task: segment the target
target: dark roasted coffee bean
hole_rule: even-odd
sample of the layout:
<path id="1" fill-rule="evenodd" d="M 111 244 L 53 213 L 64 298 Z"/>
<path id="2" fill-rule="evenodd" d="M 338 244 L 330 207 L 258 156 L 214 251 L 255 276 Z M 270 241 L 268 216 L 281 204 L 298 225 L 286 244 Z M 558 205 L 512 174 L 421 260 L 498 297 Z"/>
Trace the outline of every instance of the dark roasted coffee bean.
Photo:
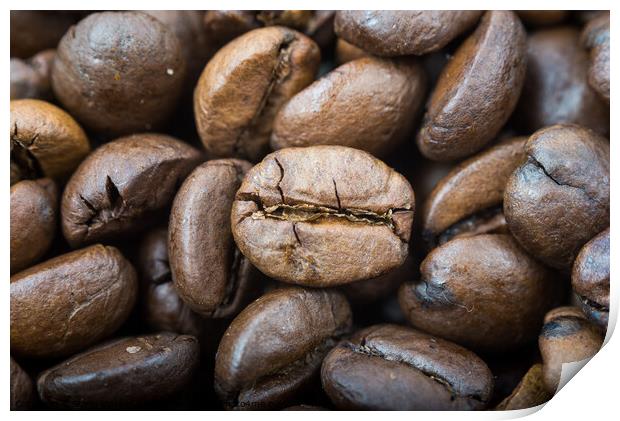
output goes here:
<path id="1" fill-rule="evenodd" d="M 263 161 L 248 172 L 237 194 L 232 210 L 232 230 L 238 248 L 256 267 L 269 276 L 282 281 L 310 286 L 334 286 L 378 276 L 401 265 L 407 257 L 414 210 L 414 193 L 406 179 L 368 153 L 343 146 L 316 146 L 305 148 L 287 148 L 268 155 Z"/>
<path id="2" fill-rule="evenodd" d="M 355 11 L 337 11 L 335 22 L 335 30 L 337 35 L 352 44 L 370 53 L 380 56 L 423 55 L 441 49 L 459 35 L 473 26 L 481 15 L 481 11 L 455 11 L 445 10 L 439 11 L 427 10 L 391 11 L 387 10 L 373 11 L 353 10 Z"/>
<path id="3" fill-rule="evenodd" d="M 33 99 L 50 100 L 53 96 L 50 83 L 50 76 L 52 63 L 55 57 L 55 49 L 49 49 L 41 52 L 26 60 L 15 58 L 11 58 L 10 65 L 10 99 Z"/>
<path id="4" fill-rule="evenodd" d="M 260 160 L 267 152 L 274 117 L 282 105 L 290 98 L 313 81 L 318 69 L 320 57 L 319 49 L 314 42 L 302 34 L 284 27 L 270 27 L 252 31 L 232 41 L 223 48 L 210 60 L 200 78 L 194 94 L 194 110 L 198 132 L 209 155 L 213 157 L 234 157 L 245 158 L 255 161 Z"/>
<path id="5" fill-rule="evenodd" d="M 184 82 L 186 67 L 181 46 L 172 30 L 155 18 L 141 12 L 106 12 L 91 14 L 69 30 L 60 42 L 52 70 L 52 84 L 55 95 L 65 108 L 89 129 L 109 135 L 126 134 L 139 131 L 148 131 L 161 126 L 175 107 Z"/>
<path id="6" fill-rule="evenodd" d="M 526 34 L 516 14 L 509 11 L 490 11 L 485 14 L 475 32 L 459 47 L 454 56 L 444 68 L 429 101 L 424 121 L 417 138 L 418 147 L 424 156 L 433 160 L 449 161 L 465 157 L 479 150 L 498 134 L 515 107 L 524 82 L 526 67 Z"/>
<path id="7" fill-rule="evenodd" d="M 504 196 L 504 212 L 509 229 L 522 246 L 536 258 L 554 268 L 569 270 L 580 248 L 595 235 L 608 226 L 610 213 L 609 142 L 592 131 L 578 126 L 558 125 L 540 130 L 532 135 L 525 146 L 527 160 L 509 177 Z"/>
<path id="8" fill-rule="evenodd" d="M 187 175 L 200 160 L 201 156 L 198 150 L 172 137 L 158 134 L 138 134 L 115 140 L 102 146 L 92 153 L 73 174 L 64 191 L 61 204 L 61 218 L 63 234 L 72 247 L 119 237 L 147 227 L 152 217 L 171 203 L 178 187 Z"/>
<path id="9" fill-rule="evenodd" d="M 243 409 L 266 409 L 283 408 L 296 403 L 303 398 L 304 391 L 312 390 L 318 381 L 318 373 L 324 356 L 342 336 L 348 333 L 351 327 L 351 312 L 345 297 L 335 291 L 290 287 L 269 292 L 251 304 L 234 319 L 222 339 L 216 356 L 215 369 L 215 389 L 226 408 Z"/>
<path id="10" fill-rule="evenodd" d="M 11 57 L 27 58 L 32 56 L 43 50 L 56 47 L 61 38 L 69 28 L 75 21 L 75 16 L 67 12 L 49 11 L 19 10 L 11 10 L 10 15 L 10 53 Z"/>
<path id="11" fill-rule="evenodd" d="M 569 11 L 559 10 L 518 10 L 516 12 L 523 22 L 529 25 L 536 26 L 544 26 L 558 24 L 565 20 L 569 15 Z"/>
<path id="12" fill-rule="evenodd" d="M 542 364 L 536 364 L 531 367 L 511 394 L 507 397 L 494 408 L 497 410 L 513 410 L 531 408 L 542 404 L 550 400 L 552 396 L 546 389 L 544 385 L 543 372 Z"/>
<path id="13" fill-rule="evenodd" d="M 203 316 L 216 318 L 233 317 L 247 305 L 256 295 L 258 289 L 256 283 L 257 271 L 235 246 L 231 232 L 230 219 L 231 209 L 235 194 L 241 184 L 244 174 L 252 167 L 249 162 L 232 159 L 211 160 L 196 168 L 187 178 L 176 195 L 171 212 L 169 230 L 169 242 L 170 266 L 175 286 L 181 297 L 190 308 Z"/>
<path id="14" fill-rule="evenodd" d="M 31 378 L 19 365 L 11 356 L 10 361 L 10 411 L 23 410 L 28 410 L 33 409 L 37 399 L 34 384 Z"/>
<path id="15" fill-rule="evenodd" d="M 589 22 L 581 34 L 581 41 L 585 48 L 590 51 L 590 58 L 588 74 L 588 80 L 590 85 L 599 95 L 604 100 L 609 104 L 610 98 L 610 14 L 606 13 Z"/>
<path id="16" fill-rule="evenodd" d="M 491 372 L 484 362 L 473 353 L 460 346 L 406 327 L 394 325 L 376 325 L 358 332 L 349 340 L 345 340 L 330 352 L 324 360 L 321 370 L 322 386 L 338 409 L 351 410 L 469 410 L 482 409 L 487 405 L 493 391 L 493 378 Z"/>
<path id="17" fill-rule="evenodd" d="M 452 240 L 433 250 L 420 265 L 421 279 L 402 285 L 399 294 L 400 305 L 412 326 L 476 350 L 491 351 L 502 351 L 513 350 L 534 340 L 539 331 L 544 313 L 552 307 L 562 294 L 561 285 L 554 279 L 554 275 L 519 248 L 517 244 L 509 235 L 488 234 Z"/>
<path id="18" fill-rule="evenodd" d="M 135 407 L 148 402 L 155 402 L 167 398 L 180 391 L 189 384 L 194 371 L 198 367 L 199 346 L 195 337 L 168 333 L 115 340 L 98 346 L 77 355 L 42 373 L 36 383 L 41 400 L 50 407 L 60 409 L 121 409 Z"/>
<path id="19" fill-rule="evenodd" d="M 294 96 L 280 111 L 276 117 L 271 138 L 271 147 L 275 150 L 292 146 L 337 145 L 348 146 L 367 151 L 377 156 L 386 156 L 411 135 L 416 116 L 424 99 L 426 87 L 426 79 L 423 69 L 415 60 L 390 60 L 367 57 L 345 64 L 335 69 Z"/>
<path id="20" fill-rule="evenodd" d="M 576 259 L 572 269 L 572 282 L 573 290 L 579 299 L 579 303 L 585 315 L 592 321 L 604 328 L 607 327 L 609 317 L 610 273 L 610 229 L 608 228 L 596 236 L 583 246 Z"/>
<path id="21" fill-rule="evenodd" d="M 137 282 L 135 270 L 116 248 L 97 245 L 59 256 L 34 266 L 11 277 L 10 294 L 11 352 L 15 355 L 35 358 L 66 356 L 93 344 L 114 332 L 127 318 L 134 304 L 137 292 Z"/>

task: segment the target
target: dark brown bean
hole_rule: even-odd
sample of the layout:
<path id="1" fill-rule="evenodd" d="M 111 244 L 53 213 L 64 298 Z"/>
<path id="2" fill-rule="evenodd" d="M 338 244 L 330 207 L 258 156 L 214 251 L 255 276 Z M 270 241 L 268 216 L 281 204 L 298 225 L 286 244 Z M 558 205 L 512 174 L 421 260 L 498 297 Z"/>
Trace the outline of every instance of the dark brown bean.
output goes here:
<path id="1" fill-rule="evenodd" d="M 590 51 L 590 59 L 588 73 L 588 80 L 590 85 L 608 105 L 610 100 L 610 17 L 609 12 L 607 12 L 589 22 L 582 32 L 581 37 L 581 42 L 584 47 Z"/>
<path id="2" fill-rule="evenodd" d="M 55 56 L 55 49 L 48 49 L 37 54 L 26 60 L 15 58 L 11 58 L 10 65 L 10 99 L 32 99 L 51 100 L 53 96 L 50 83 L 51 66 Z"/>
<path id="3" fill-rule="evenodd" d="M 34 384 L 31 378 L 19 365 L 11 356 L 10 361 L 10 411 L 25 410 L 32 410 L 37 400 Z"/>
<path id="4" fill-rule="evenodd" d="M 546 389 L 544 385 L 543 372 L 542 364 L 536 364 L 531 367 L 511 394 L 496 406 L 495 409 L 504 411 L 531 408 L 542 404 L 550 400 L 552 396 Z"/>
<path id="5" fill-rule="evenodd" d="M 11 10 L 10 15 L 10 53 L 11 57 L 27 58 L 32 56 L 43 50 L 56 47 L 61 38 L 69 28 L 75 21 L 75 17 L 68 12 L 48 11 L 22 10 Z"/>
<path id="6" fill-rule="evenodd" d="M 559 10 L 517 10 L 516 12 L 523 22 L 529 25 L 538 26 L 544 26 L 558 24 L 565 20 L 569 15 L 569 11 Z"/>

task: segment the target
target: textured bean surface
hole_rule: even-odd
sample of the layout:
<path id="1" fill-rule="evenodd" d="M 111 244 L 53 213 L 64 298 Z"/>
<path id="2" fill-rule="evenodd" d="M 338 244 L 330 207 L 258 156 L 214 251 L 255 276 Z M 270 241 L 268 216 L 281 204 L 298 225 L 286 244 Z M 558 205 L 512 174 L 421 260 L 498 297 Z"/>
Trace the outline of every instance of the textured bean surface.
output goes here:
<path id="1" fill-rule="evenodd" d="M 584 29 L 581 35 L 581 41 L 585 48 L 590 51 L 590 60 L 588 74 L 588 80 L 592 88 L 609 104 L 610 96 L 610 14 L 606 13 L 592 20 Z"/>

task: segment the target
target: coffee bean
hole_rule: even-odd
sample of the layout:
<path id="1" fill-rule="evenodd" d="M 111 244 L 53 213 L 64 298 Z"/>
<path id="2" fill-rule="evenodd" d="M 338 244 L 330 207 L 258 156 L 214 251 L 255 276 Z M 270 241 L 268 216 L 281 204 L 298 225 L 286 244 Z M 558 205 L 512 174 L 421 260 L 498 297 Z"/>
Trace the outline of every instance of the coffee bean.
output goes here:
<path id="1" fill-rule="evenodd" d="M 321 370 L 322 385 L 332 401 L 340 410 L 462 410 L 483 409 L 490 399 L 493 387 L 493 378 L 491 372 L 484 362 L 473 353 L 457 345 L 406 327 L 394 325 L 376 325 L 358 332 L 349 340 L 345 340 L 330 352 L 324 360 Z"/>
<path id="2" fill-rule="evenodd" d="M 506 397 L 500 404 L 495 407 L 496 410 L 514 410 L 531 408 L 542 404 L 550 400 L 552 396 L 546 389 L 544 385 L 542 364 L 535 364 L 528 371 L 517 386 L 513 391 L 510 396 Z"/>
<path id="3" fill-rule="evenodd" d="M 558 125 L 543 129 L 533 134 L 525 145 L 527 160 L 509 177 L 504 196 L 504 212 L 509 229 L 522 246 L 535 257 L 551 267 L 569 270 L 580 248 L 591 238 L 609 225 L 609 142 L 590 130 L 578 126 Z"/>
<path id="4" fill-rule="evenodd" d="M 341 38 L 338 38 L 336 45 L 335 60 L 338 65 L 341 65 L 354 60 L 365 57 L 370 56 L 370 55 L 360 48 L 357 47 Z"/>
<path id="5" fill-rule="evenodd" d="M 75 21 L 75 16 L 68 12 L 46 11 L 22 10 L 11 10 L 10 15 L 10 57 L 28 58 L 48 48 L 55 48 L 61 38 L 69 28 Z"/>
<path id="6" fill-rule="evenodd" d="M 98 346 L 77 355 L 66 361 L 43 372 L 36 381 L 40 399 L 51 408 L 65 409 L 124 409 L 167 398 L 183 389 L 189 382 L 198 364 L 199 346 L 197 340 L 191 336 L 162 333 L 157 335 L 133 337 L 113 341 Z"/>
<path id="7" fill-rule="evenodd" d="M 245 256 L 265 274 L 281 281 L 311 286 L 333 286 L 378 276 L 401 265 L 407 257 L 413 215 L 414 193 L 406 179 L 369 154 L 355 149 L 339 146 L 316 146 L 305 148 L 287 148 L 268 155 L 263 161 L 248 172 L 236 196 L 232 211 L 232 231 L 238 247 Z"/>
<path id="8" fill-rule="evenodd" d="M 608 105 L 610 100 L 610 18 L 609 13 L 605 13 L 589 22 L 582 32 L 581 37 L 581 42 L 585 48 L 590 51 L 590 59 L 588 73 L 588 80 L 590 85 Z"/>
<path id="9" fill-rule="evenodd" d="M 557 10 L 517 10 L 516 12 L 521 20 L 528 25 L 537 26 L 545 26 L 558 24 L 565 20 L 569 15 L 569 11 Z"/>
<path id="10" fill-rule="evenodd" d="M 10 410 L 12 411 L 33 409 L 37 399 L 33 381 L 30 377 L 11 356 L 10 361 Z"/>
<path id="11" fill-rule="evenodd" d="M 44 358 L 70 355 L 110 335 L 126 320 L 133 306 L 138 291 L 135 270 L 116 248 L 96 245 L 59 256 L 34 266 L 11 277 L 11 354 L 37 358 Z"/>
<path id="12" fill-rule="evenodd" d="M 51 100 L 53 96 L 50 83 L 51 66 L 56 54 L 54 49 L 48 49 L 37 54 L 26 60 L 15 58 L 11 58 L 10 63 L 10 100 L 28 98 L 46 100 Z"/>

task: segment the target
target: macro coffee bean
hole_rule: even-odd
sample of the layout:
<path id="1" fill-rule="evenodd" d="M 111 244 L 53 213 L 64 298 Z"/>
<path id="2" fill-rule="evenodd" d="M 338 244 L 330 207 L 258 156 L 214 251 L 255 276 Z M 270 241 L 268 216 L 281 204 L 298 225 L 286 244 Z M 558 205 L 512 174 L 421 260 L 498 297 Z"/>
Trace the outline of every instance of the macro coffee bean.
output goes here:
<path id="1" fill-rule="evenodd" d="M 15 58 L 11 58 L 10 63 L 10 99 L 25 99 L 29 98 L 33 99 L 50 100 L 53 96 L 50 83 L 50 76 L 52 63 L 55 57 L 55 49 L 48 49 L 37 54 L 26 60 Z"/>
<path id="2" fill-rule="evenodd" d="M 160 128 L 175 107 L 185 78 L 186 65 L 180 43 L 172 30 L 155 18 L 141 12 L 104 12 L 91 14 L 69 30 L 59 43 L 52 71 L 52 85 L 55 95 L 67 110 L 89 129 L 107 135 L 117 135 Z"/>
<path id="3" fill-rule="evenodd" d="M 425 203 L 422 216 L 423 236 L 430 247 L 443 244 L 453 238 L 489 233 L 508 233 L 502 209 L 504 190 L 507 180 L 512 173 L 525 159 L 524 145 L 527 139 L 521 136 L 503 141 L 464 161 L 454 168 L 438 182 Z"/>
<path id="4" fill-rule="evenodd" d="M 11 176 L 11 184 L 24 179 L 32 179 L 47 177 L 60 181 L 65 181 L 90 151 L 89 141 L 82 129 L 72 117 L 61 109 L 49 103 L 39 100 L 31 99 L 11 100 L 10 107 Z"/>
<path id="5" fill-rule="evenodd" d="M 25 410 L 31 410 L 35 406 L 37 398 L 33 381 L 30 377 L 11 356 L 10 361 L 10 411 Z"/>
<path id="6" fill-rule="evenodd" d="M 363 50 L 349 43 L 343 39 L 338 38 L 335 49 L 335 60 L 338 65 L 341 65 L 354 60 L 365 57 L 371 56 Z"/>
<path id="7" fill-rule="evenodd" d="M 220 342 L 215 361 L 215 390 L 225 407 L 229 409 L 268 409 L 283 408 L 296 403 L 318 383 L 318 374 L 323 357 L 340 339 L 350 331 L 352 322 L 350 307 L 343 295 L 335 291 L 289 287 L 268 292 L 244 309 L 232 322 Z"/>
<path id="8" fill-rule="evenodd" d="M 49 11 L 21 10 L 10 10 L 10 57 L 26 58 L 30 57 L 46 49 L 55 48 L 62 37 L 69 28 L 75 21 L 75 16 L 67 12 Z"/>
<path id="9" fill-rule="evenodd" d="M 474 33 L 465 40 L 444 68 L 427 105 L 427 111 L 417 138 L 417 144 L 422 154 L 428 159 L 446 161 L 456 160 L 467 156 L 479 150 L 497 135 L 510 116 L 515 107 L 520 95 L 526 73 L 526 34 L 517 16 L 512 11 L 490 11 L 485 13 Z"/>
<path id="10" fill-rule="evenodd" d="M 64 254 L 34 266 L 11 277 L 10 298 L 11 353 L 16 356 L 36 358 L 50 358 L 70 355 L 91 345 L 111 334 L 126 320 L 134 304 L 137 293 L 137 282 L 135 270 L 116 248 L 98 245 Z"/>
<path id="11" fill-rule="evenodd" d="M 219 158 L 234 157 L 258 161 L 268 152 L 268 146 L 274 117 L 282 105 L 294 95 L 313 81 L 318 70 L 320 55 L 318 47 L 312 40 L 300 33 L 284 27 L 269 27 L 251 31 L 237 38 L 218 51 L 205 68 L 196 87 L 194 97 L 194 112 L 199 135 L 210 157 Z"/>
<path id="12" fill-rule="evenodd" d="M 234 243 L 231 231 L 230 217 L 233 200 L 245 174 L 251 167 L 250 162 L 233 159 L 210 160 L 199 166 L 188 176 L 175 197 L 170 216 L 169 235 L 169 263 L 175 287 L 183 301 L 194 311 L 206 317 L 220 318 L 233 317 L 238 313 L 255 297 L 257 291 L 256 284 L 257 272 L 248 259 L 244 257 Z"/>
<path id="13" fill-rule="evenodd" d="M 168 333 L 161 333 L 156 335 L 131 337 L 112 341 L 85 351 L 43 372 L 37 380 L 37 387 L 40 398 L 49 407 L 59 409 L 126 409 L 168 398 L 188 385 L 194 370 L 198 367 L 199 347 L 198 341 L 191 336 Z"/>
<path id="14" fill-rule="evenodd" d="M 44 256 L 50 247 L 54 238 L 57 223 L 58 193 L 56 184 L 51 179 L 40 179 L 35 181 L 27 180 L 21 181 L 11 186 L 10 193 L 10 270 L 11 274 L 24 269 Z"/>
<path id="15" fill-rule="evenodd" d="M 543 364 L 543 376 L 545 387 L 549 393 L 555 394 L 558 388 L 562 371 L 562 364 L 580 361 L 592 357 L 601 347 L 603 343 L 603 337 L 597 327 L 586 319 L 579 309 L 572 307 L 561 307 L 553 310 L 545 316 L 545 323 L 539 337 L 539 346 Z"/>
<path id="16" fill-rule="evenodd" d="M 231 216 L 233 237 L 241 252 L 266 275 L 281 281 L 309 286 L 334 286 L 375 277 L 401 265 L 407 257 L 414 211 L 414 192 L 406 179 L 389 167 L 366 152 L 342 146 L 315 146 L 304 148 L 286 148 L 270 154 L 259 164 L 248 171 L 236 195 Z"/>
<path id="17" fill-rule="evenodd" d="M 275 118 L 270 144 L 273 150 L 296 146 L 335 145 L 347 146 L 364 150 L 378 156 L 386 156 L 410 136 L 416 117 L 425 97 L 426 79 L 423 69 L 418 62 L 411 60 L 390 60 L 366 57 L 345 64 L 335 69 L 300 92 L 284 105 Z"/>
<path id="18" fill-rule="evenodd" d="M 537 363 L 531 367 L 511 394 L 495 407 L 495 410 L 511 410 L 531 408 L 542 404 L 551 399 L 552 395 L 546 389 L 544 384 L 542 364 Z"/>
<path id="19" fill-rule="evenodd" d="M 400 305 L 408 320 L 414 327 L 462 345 L 470 349 L 488 352 L 498 352 L 514 350 L 535 340 L 542 324 L 543 315 L 561 298 L 563 289 L 553 273 L 537 262 L 520 248 L 511 236 L 503 234 L 486 234 L 470 237 L 456 238 L 434 249 L 423 261 L 420 268 L 420 279 L 402 284 L 399 293 Z"/>
<path id="20" fill-rule="evenodd" d="M 420 10 L 376 11 L 353 10 L 355 11 L 337 11 L 335 21 L 335 32 L 339 37 L 373 55 L 384 56 L 420 55 L 436 51 L 442 48 L 455 38 L 475 25 L 481 15 L 481 11 Z"/>
<path id="21" fill-rule="evenodd" d="M 163 211 L 172 201 L 177 189 L 188 174 L 201 159 L 201 152 L 185 143 L 166 135 L 147 133 L 133 135 L 117 139 L 100 147 L 90 154 L 73 174 L 64 191 L 61 203 L 61 220 L 64 237 L 72 247 L 117 238 L 147 227 L 159 212 Z"/>
<path id="22" fill-rule="evenodd" d="M 588 71 L 588 80 L 590 85 L 608 105 L 610 100 L 610 18 L 609 13 L 605 13 L 589 22 L 582 32 L 581 37 L 581 42 L 585 48 L 590 51 L 590 59 Z"/>
<path id="23" fill-rule="evenodd" d="M 610 209 L 609 142 L 594 132 L 585 128 L 571 125 L 557 125 L 537 131 L 529 138 L 525 147 L 527 159 L 509 178 L 504 195 L 504 214 L 510 231 L 522 246 L 534 257 L 551 267 L 569 271 L 577 254 L 585 243 L 609 225 Z"/>
<path id="24" fill-rule="evenodd" d="M 336 407 L 345 410 L 479 410 L 485 408 L 491 397 L 493 386 L 493 376 L 486 364 L 473 353 L 455 344 L 406 327 L 394 325 L 377 325 L 365 329 L 344 340 L 325 357 L 321 370 L 321 378 L 324 389 Z"/>
<path id="25" fill-rule="evenodd" d="M 589 241 L 583 246 L 576 258 L 572 270 L 572 283 L 573 291 L 577 295 L 582 311 L 590 320 L 606 329 L 609 320 L 610 290 L 610 229 L 607 228 Z"/>

